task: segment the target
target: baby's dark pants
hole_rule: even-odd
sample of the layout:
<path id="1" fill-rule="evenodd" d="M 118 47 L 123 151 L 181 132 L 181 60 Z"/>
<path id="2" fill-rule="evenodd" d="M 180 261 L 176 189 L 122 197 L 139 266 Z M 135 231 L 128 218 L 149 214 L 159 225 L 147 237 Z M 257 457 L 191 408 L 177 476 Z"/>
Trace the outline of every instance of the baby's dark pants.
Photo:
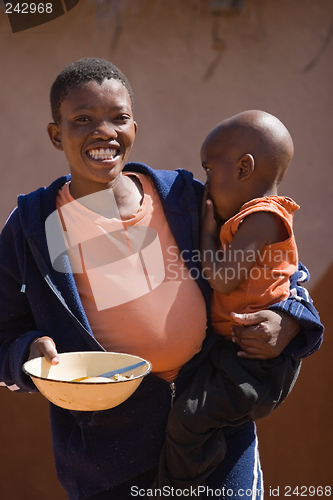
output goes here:
<path id="1" fill-rule="evenodd" d="M 158 475 L 153 487 L 161 487 L 167 485 L 182 489 L 203 484 L 224 458 L 227 449 L 225 435 L 234 427 L 265 417 L 278 407 L 292 389 L 300 370 L 300 361 L 282 355 L 273 359 L 260 361 L 241 358 L 237 356 L 238 346 L 221 338 L 212 349 L 208 360 L 199 368 L 191 385 L 176 401 L 169 415 L 165 444 L 162 451 Z"/>

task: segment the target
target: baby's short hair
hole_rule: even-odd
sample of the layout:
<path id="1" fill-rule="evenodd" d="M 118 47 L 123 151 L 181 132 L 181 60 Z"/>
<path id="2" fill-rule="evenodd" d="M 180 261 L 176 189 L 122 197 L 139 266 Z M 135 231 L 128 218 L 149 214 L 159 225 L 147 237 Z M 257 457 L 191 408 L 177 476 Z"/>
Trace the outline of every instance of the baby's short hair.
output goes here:
<path id="1" fill-rule="evenodd" d="M 55 80 L 51 88 L 50 94 L 50 98 L 52 117 L 55 123 L 60 123 L 61 118 L 60 113 L 60 106 L 72 88 L 79 87 L 88 82 L 95 81 L 101 84 L 104 79 L 114 79 L 118 80 L 124 85 L 128 92 L 131 100 L 132 108 L 134 107 L 134 98 L 132 89 L 128 80 L 122 72 L 113 64 L 105 59 L 95 58 L 85 58 L 74 62 L 64 68 Z"/>

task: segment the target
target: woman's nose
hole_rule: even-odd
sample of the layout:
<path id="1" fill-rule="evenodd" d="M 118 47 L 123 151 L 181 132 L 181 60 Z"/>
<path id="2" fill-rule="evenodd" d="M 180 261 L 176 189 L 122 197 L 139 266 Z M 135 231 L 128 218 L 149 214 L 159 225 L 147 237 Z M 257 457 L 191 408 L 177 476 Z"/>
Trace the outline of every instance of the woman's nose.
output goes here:
<path id="1" fill-rule="evenodd" d="M 98 125 L 93 133 L 94 136 L 97 137 L 104 138 L 102 139 L 116 138 L 118 134 L 113 124 L 109 122 L 105 121 L 103 122 L 102 122 Z"/>

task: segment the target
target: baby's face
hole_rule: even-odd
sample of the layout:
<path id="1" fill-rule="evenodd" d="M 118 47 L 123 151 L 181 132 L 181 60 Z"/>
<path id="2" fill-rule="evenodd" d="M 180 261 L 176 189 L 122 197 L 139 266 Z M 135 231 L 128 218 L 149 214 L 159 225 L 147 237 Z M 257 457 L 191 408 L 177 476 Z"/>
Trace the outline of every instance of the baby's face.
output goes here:
<path id="1" fill-rule="evenodd" d="M 128 91 L 120 81 L 115 79 L 105 79 L 102 84 L 92 81 L 70 90 L 67 96 L 60 106 L 61 120 L 60 124 L 53 124 L 52 133 L 49 132 L 52 142 L 58 149 L 63 150 L 69 163 L 73 183 L 77 184 L 89 191 L 89 186 L 93 186 L 95 191 L 103 189 L 121 173 L 127 160 L 133 144 L 136 132 L 136 124 L 133 118 L 131 100 Z"/>
<path id="2" fill-rule="evenodd" d="M 237 169 L 236 164 L 231 154 L 229 154 L 220 142 L 210 140 L 206 140 L 201 149 L 201 158 L 202 164 L 207 176 L 206 186 L 209 194 L 209 197 L 213 202 L 216 215 L 225 222 L 237 213 L 240 207 L 237 194 Z"/>

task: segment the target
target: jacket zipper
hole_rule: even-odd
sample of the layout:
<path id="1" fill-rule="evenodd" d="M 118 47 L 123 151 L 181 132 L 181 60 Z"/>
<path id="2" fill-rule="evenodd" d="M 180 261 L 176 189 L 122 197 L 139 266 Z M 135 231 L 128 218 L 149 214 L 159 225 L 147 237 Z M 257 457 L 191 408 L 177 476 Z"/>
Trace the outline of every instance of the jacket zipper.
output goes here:
<path id="1" fill-rule="evenodd" d="M 72 311 L 66 303 L 60 292 L 55 284 L 52 279 L 51 275 L 48 271 L 47 266 L 31 238 L 28 241 L 29 248 L 42 275 L 47 284 L 52 291 L 72 318 L 76 321 L 88 336 L 92 347 L 96 348 L 96 344 L 102 349 L 100 350 L 106 351 L 103 347 L 95 338 L 85 327 Z M 25 293 L 26 289 L 26 285 L 24 283 L 21 288 L 21 292 Z"/>
<path id="2" fill-rule="evenodd" d="M 174 382 L 172 382 L 171 384 L 170 382 L 171 396 L 171 407 L 173 407 L 174 401 L 176 394 L 176 386 Z"/>

